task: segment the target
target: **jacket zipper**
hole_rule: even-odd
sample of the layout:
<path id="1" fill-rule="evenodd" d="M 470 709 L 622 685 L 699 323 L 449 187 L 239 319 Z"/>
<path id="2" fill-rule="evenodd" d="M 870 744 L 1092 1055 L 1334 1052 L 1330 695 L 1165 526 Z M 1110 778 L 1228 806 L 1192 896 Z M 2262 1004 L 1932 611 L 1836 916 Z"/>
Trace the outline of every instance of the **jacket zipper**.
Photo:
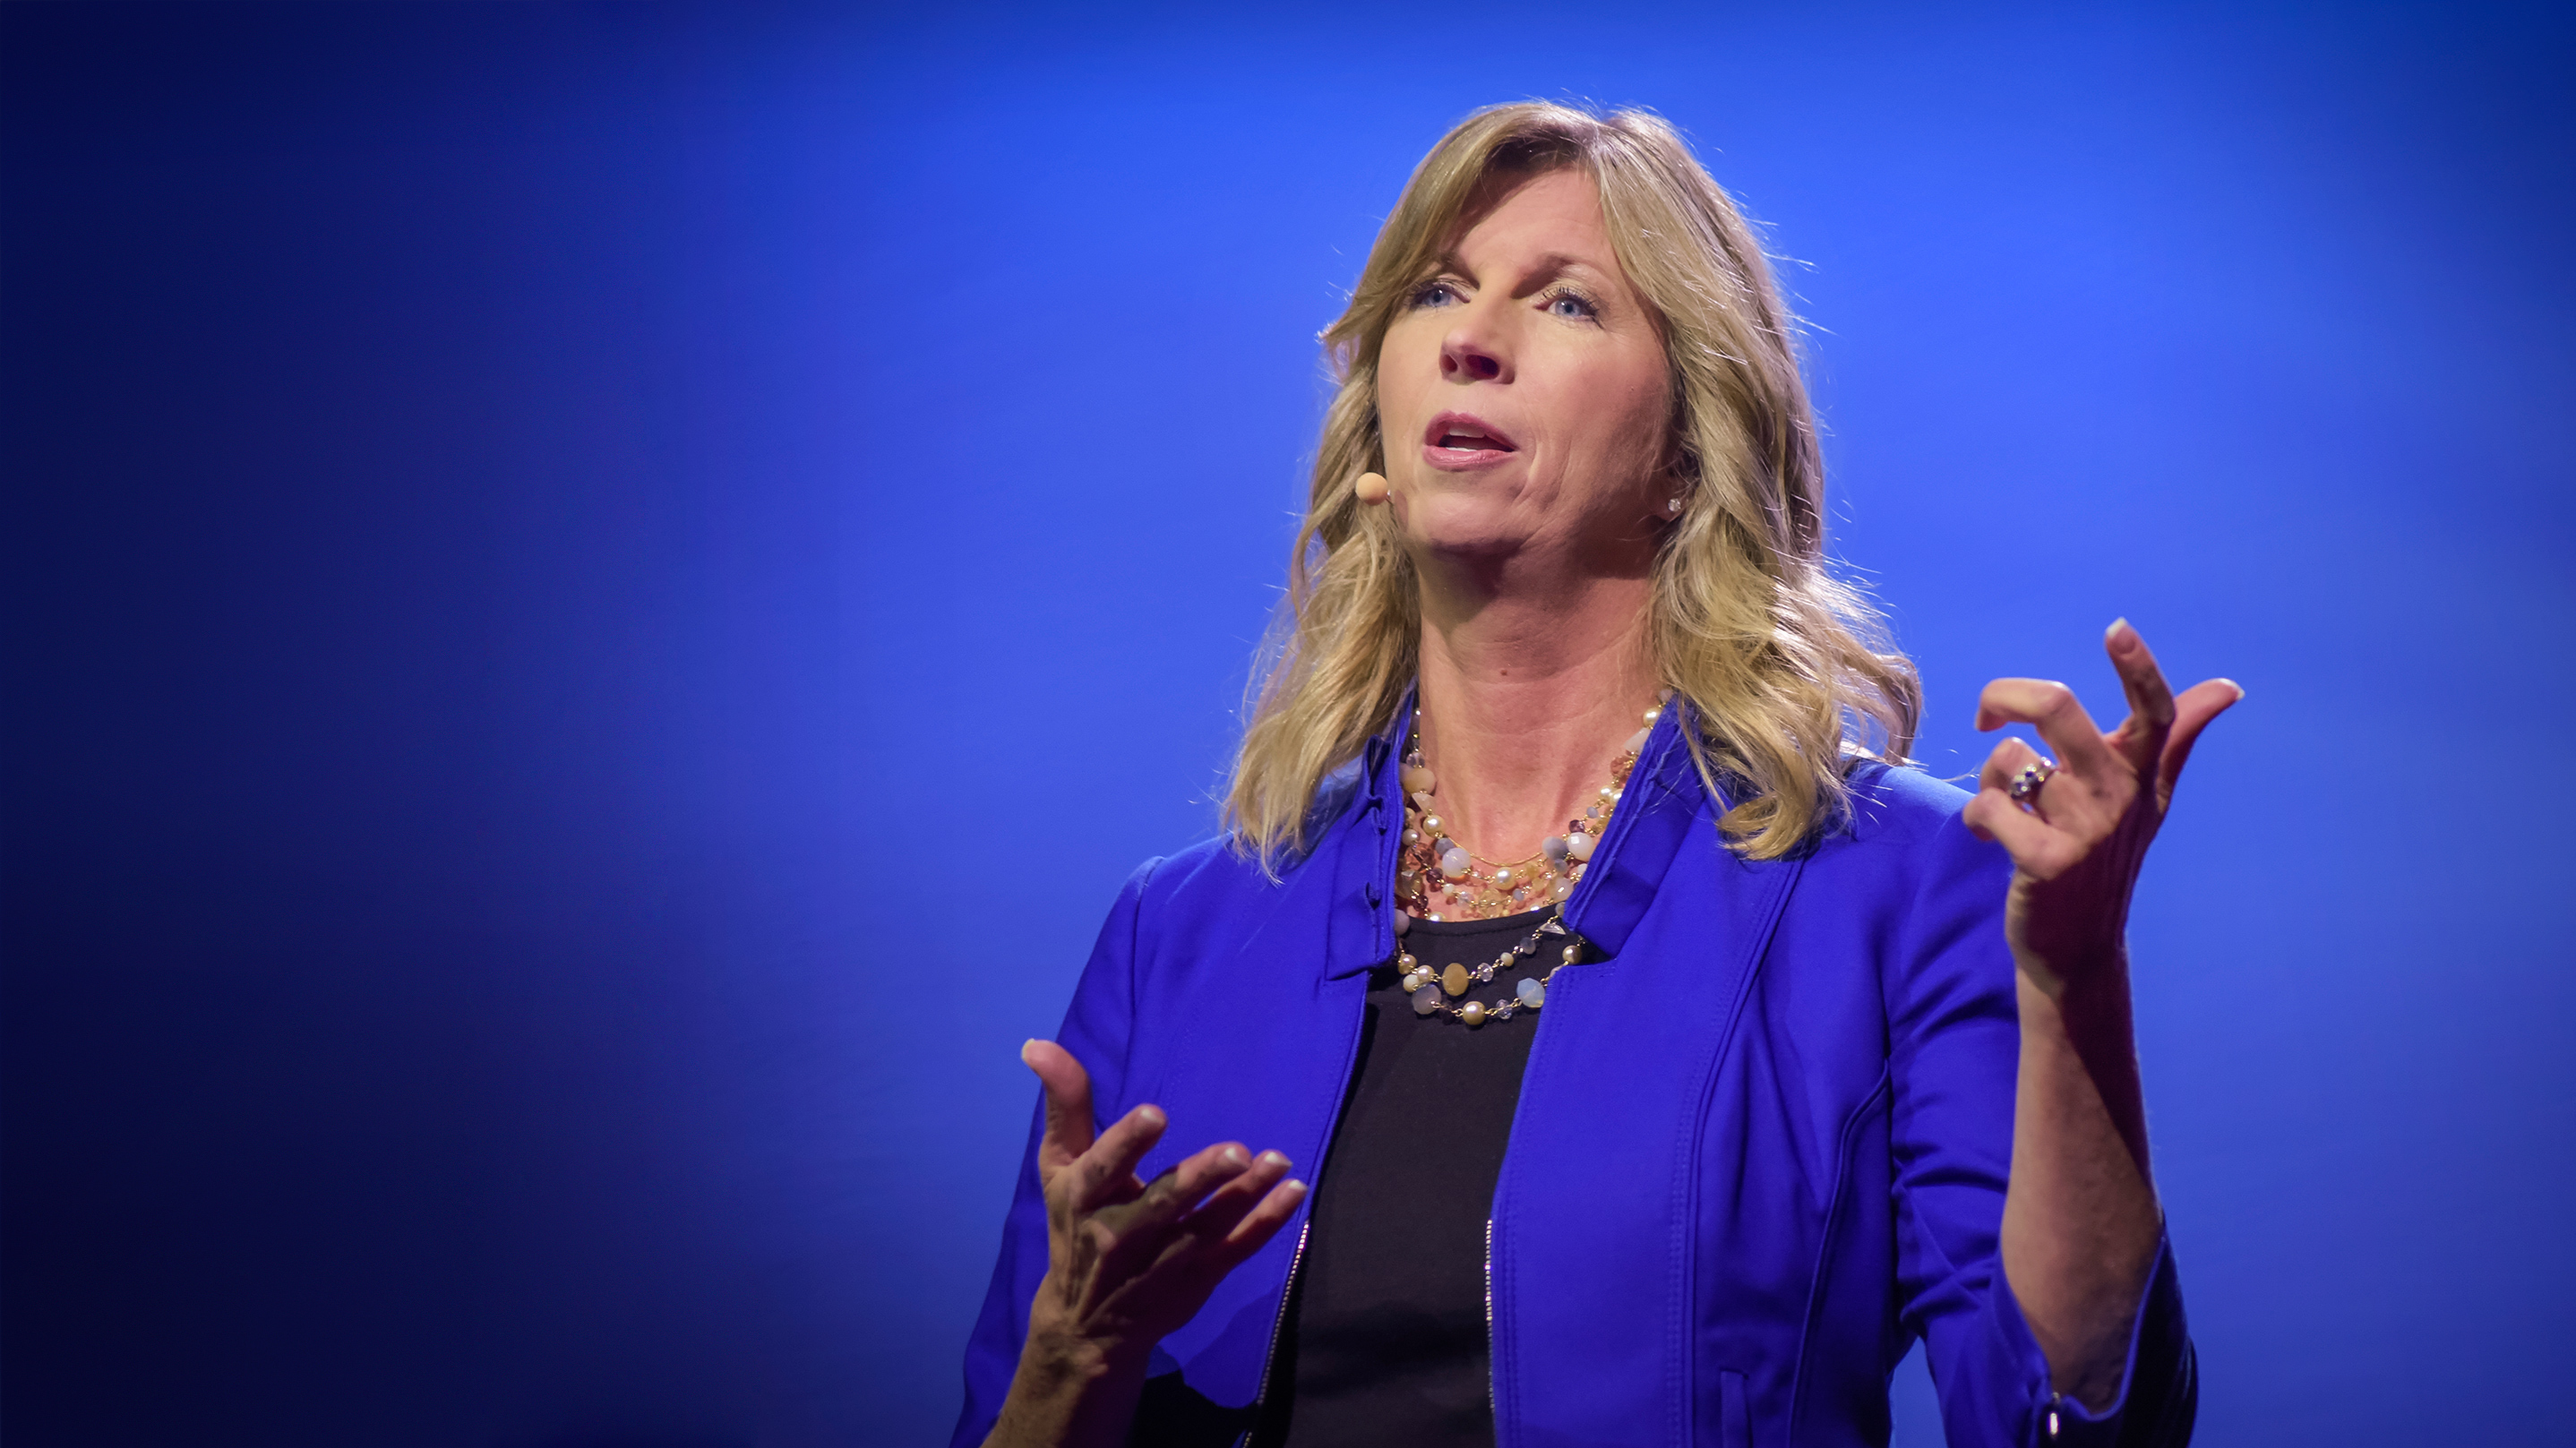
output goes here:
<path id="1" fill-rule="evenodd" d="M 1489 1417 L 1494 1424 L 1498 1441 L 1500 1434 L 1498 1398 L 1496 1379 L 1493 1277 L 1493 1219 L 1490 1215 L 1485 1225 L 1484 1248 L 1485 1316 L 1488 1350 L 1488 1385 Z"/>
<path id="2" fill-rule="evenodd" d="M 1286 1308 L 1293 1295 L 1312 1223 L 1310 1212 L 1307 1220 L 1301 1223 L 1299 1236 L 1292 1253 L 1291 1265 L 1284 1281 L 1280 1303 L 1275 1313 L 1262 1372 L 1256 1388 L 1255 1406 L 1256 1410 L 1266 1401 L 1268 1387 L 1285 1323 Z M 1248 1443 L 1252 1430 L 1248 1429 L 1239 1442 Z"/>

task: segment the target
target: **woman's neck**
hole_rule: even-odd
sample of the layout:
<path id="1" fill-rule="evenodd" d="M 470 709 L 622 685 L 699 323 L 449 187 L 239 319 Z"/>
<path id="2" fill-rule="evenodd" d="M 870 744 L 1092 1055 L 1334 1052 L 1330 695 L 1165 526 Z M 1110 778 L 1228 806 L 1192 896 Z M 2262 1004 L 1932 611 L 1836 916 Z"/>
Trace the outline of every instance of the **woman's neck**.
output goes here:
<path id="1" fill-rule="evenodd" d="M 1490 862 L 1512 862 L 1527 856 L 1597 799 L 1597 793 L 1657 692 L 1645 628 L 1651 585 L 1645 577 L 1595 577 L 1545 591 L 1506 590 L 1461 598 L 1459 591 L 1425 587 L 1420 661 L 1420 704 L 1426 761 L 1434 770 L 1436 801 L 1453 837 Z"/>

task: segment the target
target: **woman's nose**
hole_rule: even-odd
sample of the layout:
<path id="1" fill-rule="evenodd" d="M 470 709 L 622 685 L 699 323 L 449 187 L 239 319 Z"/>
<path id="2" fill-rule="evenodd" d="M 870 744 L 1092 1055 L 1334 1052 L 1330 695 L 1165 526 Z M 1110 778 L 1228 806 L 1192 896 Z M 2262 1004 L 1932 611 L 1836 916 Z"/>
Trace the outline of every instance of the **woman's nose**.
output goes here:
<path id="1" fill-rule="evenodd" d="M 1475 381 L 1509 381 L 1510 368 L 1505 350 L 1480 327 L 1459 326 L 1444 339 L 1440 357 L 1443 380 L 1460 382 Z"/>

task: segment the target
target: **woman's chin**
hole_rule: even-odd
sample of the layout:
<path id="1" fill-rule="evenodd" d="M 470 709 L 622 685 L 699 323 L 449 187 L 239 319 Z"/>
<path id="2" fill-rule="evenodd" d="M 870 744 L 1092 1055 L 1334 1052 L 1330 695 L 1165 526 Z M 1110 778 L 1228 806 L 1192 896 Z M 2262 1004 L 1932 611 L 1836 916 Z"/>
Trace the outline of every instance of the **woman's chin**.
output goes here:
<path id="1" fill-rule="evenodd" d="M 1532 541 L 1527 529 L 1497 525 L 1484 527 L 1451 527 L 1418 531 L 1409 541 L 1418 561 L 1436 561 L 1453 566 L 1473 566 L 1501 561 L 1525 552 Z"/>

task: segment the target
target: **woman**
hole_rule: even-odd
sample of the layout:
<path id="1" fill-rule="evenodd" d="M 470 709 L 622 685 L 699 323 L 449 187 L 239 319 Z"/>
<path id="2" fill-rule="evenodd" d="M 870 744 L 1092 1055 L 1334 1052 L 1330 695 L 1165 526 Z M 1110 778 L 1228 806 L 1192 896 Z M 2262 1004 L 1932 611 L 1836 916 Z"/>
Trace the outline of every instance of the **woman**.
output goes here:
<path id="1" fill-rule="evenodd" d="M 1746 223 L 1664 123 L 1529 103 L 1480 112 L 1439 143 L 1409 183 L 1328 343 L 1340 367 L 1278 651 L 1259 689 L 1228 803 L 1229 837 L 1144 866 L 1121 892 L 1056 1041 L 1024 1049 L 1046 1097 L 970 1360 L 958 1443 L 1859 1443 L 1885 1440 L 1887 1377 L 1916 1335 L 1926 1339 L 1952 1444 L 2184 1441 L 2195 1401 L 2191 1352 L 2150 1175 L 2129 1020 L 2123 929 L 2129 891 L 2194 736 L 2241 692 L 2220 680 L 2172 697 L 2137 633 L 2115 623 L 2106 642 L 2133 712 L 2105 736 L 2060 684 L 1999 679 L 1981 697 L 1979 727 L 2032 723 L 2063 764 L 2008 739 L 1988 759 L 1973 798 L 1898 765 L 1916 724 L 1915 677 L 1824 567 L 1821 466 L 1787 316 Z"/>

